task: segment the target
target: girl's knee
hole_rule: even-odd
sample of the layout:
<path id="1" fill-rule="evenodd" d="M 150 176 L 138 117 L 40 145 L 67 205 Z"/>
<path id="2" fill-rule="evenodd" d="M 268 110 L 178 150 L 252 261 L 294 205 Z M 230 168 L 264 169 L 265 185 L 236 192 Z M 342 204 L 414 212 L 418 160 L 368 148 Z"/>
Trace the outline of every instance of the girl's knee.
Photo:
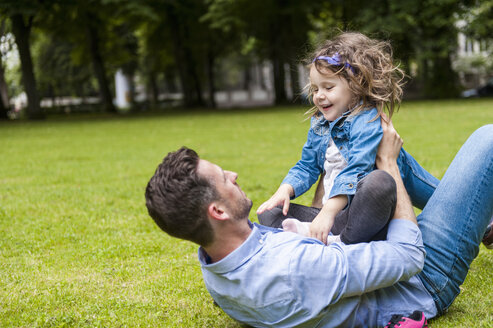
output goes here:
<path id="1" fill-rule="evenodd" d="M 386 196 L 390 194 L 396 194 L 396 185 L 394 180 L 390 174 L 382 170 L 374 170 L 369 174 L 361 181 L 362 183 L 360 187 L 366 189 L 370 192 L 378 196 Z"/>
<path id="2" fill-rule="evenodd" d="M 285 217 L 282 212 L 282 208 L 278 206 L 270 210 L 266 210 L 266 211 L 262 213 L 257 215 L 260 224 L 265 226 L 274 227 L 278 228 L 281 227 L 282 222 Z"/>

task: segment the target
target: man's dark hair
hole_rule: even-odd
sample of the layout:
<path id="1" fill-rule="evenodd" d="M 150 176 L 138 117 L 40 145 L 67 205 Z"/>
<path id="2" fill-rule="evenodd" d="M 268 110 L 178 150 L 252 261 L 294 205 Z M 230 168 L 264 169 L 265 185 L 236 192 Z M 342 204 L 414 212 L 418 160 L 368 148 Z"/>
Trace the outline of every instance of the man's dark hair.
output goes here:
<path id="1" fill-rule="evenodd" d="M 213 231 L 207 216 L 207 208 L 210 203 L 218 198 L 218 194 L 214 185 L 207 178 L 200 176 L 197 172 L 199 157 L 195 151 L 182 146 L 177 152 L 171 152 L 165 157 L 148 183 L 145 194 L 147 207 L 149 214 L 160 228 L 171 236 L 191 241 L 206 247 L 213 239 Z"/>

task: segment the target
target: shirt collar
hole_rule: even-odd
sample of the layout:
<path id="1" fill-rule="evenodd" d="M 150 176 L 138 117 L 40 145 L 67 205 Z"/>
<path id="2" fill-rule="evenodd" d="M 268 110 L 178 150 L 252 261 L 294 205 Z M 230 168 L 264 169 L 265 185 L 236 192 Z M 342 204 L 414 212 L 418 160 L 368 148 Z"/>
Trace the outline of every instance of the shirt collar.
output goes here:
<path id="1" fill-rule="evenodd" d="M 218 262 L 210 263 L 210 258 L 202 247 L 199 247 L 198 254 L 199 259 L 202 268 L 215 273 L 223 273 L 232 271 L 241 266 L 263 248 L 265 235 L 260 229 L 258 224 L 254 224 L 249 221 L 249 224 L 252 229 L 252 231 L 247 239 L 236 249 Z M 279 231 L 279 229 L 272 229 L 272 231 Z M 267 231 L 271 231 L 269 228 Z"/>

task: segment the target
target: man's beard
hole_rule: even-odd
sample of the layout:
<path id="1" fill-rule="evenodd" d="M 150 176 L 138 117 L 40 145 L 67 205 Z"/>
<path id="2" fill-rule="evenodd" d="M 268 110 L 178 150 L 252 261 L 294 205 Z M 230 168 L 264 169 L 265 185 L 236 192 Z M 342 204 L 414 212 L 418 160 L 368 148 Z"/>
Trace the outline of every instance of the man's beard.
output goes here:
<path id="1" fill-rule="evenodd" d="M 250 212 L 253 204 L 252 200 L 245 198 L 244 201 L 241 202 L 241 206 L 238 207 L 239 212 L 238 214 L 238 218 L 240 219 L 244 218 L 248 219 L 249 215 Z"/>
<path id="2" fill-rule="evenodd" d="M 228 200 L 227 204 L 231 211 L 232 215 L 235 220 L 241 220 L 248 219 L 253 203 L 252 200 L 251 200 L 246 197 L 241 199 L 241 200 L 234 203 L 233 202 Z"/>

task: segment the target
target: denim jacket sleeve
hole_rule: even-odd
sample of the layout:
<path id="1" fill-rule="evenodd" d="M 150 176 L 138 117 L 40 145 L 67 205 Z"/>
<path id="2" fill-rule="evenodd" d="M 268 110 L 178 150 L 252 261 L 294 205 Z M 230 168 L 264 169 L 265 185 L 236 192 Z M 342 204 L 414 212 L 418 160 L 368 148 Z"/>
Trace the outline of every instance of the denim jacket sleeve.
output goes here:
<path id="1" fill-rule="evenodd" d="M 308 133 L 307 140 L 302 149 L 301 159 L 290 169 L 282 184 L 290 184 L 294 190 L 294 199 L 307 191 L 317 180 L 323 169 L 318 162 L 320 143 L 321 136 L 315 134 L 312 128 L 310 128 Z"/>
<path id="2" fill-rule="evenodd" d="M 359 181 L 374 169 L 377 150 L 383 134 L 379 117 L 375 121 L 370 121 L 376 116 L 376 109 L 374 109 L 349 118 L 343 123 L 348 125 L 344 130 L 348 134 L 347 147 L 342 147 L 347 152 L 344 156 L 347 160 L 347 165 L 334 180 L 334 185 L 330 193 L 329 198 L 339 195 L 354 195 Z M 335 137 L 333 141 L 337 144 L 339 138 Z"/>

